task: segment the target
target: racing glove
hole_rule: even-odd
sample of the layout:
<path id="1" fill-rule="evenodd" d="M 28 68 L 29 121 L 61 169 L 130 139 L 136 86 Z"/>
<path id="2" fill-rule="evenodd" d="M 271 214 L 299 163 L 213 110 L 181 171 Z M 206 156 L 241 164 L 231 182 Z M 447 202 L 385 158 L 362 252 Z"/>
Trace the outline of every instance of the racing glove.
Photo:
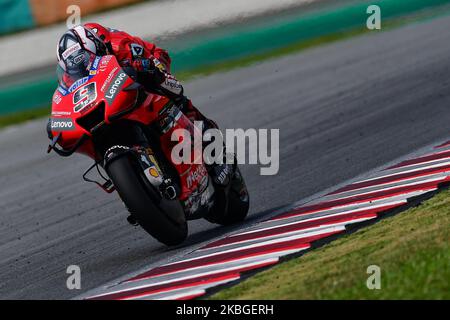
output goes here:
<path id="1" fill-rule="evenodd" d="M 179 81 L 172 75 L 165 71 L 164 65 L 155 58 L 138 58 L 133 61 L 132 66 L 137 72 L 136 80 L 144 86 L 146 90 L 151 91 L 155 89 L 160 90 L 166 95 L 177 102 L 184 100 L 183 91 L 183 87 Z"/>

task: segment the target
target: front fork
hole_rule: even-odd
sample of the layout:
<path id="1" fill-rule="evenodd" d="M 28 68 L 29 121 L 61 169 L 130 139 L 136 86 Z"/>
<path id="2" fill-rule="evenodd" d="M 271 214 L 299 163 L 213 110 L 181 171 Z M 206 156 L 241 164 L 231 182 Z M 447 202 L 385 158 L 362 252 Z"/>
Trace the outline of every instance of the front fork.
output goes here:
<path id="1" fill-rule="evenodd" d="M 174 184 L 170 178 L 166 177 L 158 164 L 152 149 L 149 147 L 146 148 L 142 147 L 135 147 L 133 149 L 137 156 L 140 164 L 147 179 L 156 189 L 160 191 L 163 197 L 169 200 L 173 200 L 177 198 L 179 194 L 179 188 Z"/>
<path id="2" fill-rule="evenodd" d="M 168 200 L 172 200 L 176 199 L 179 193 L 178 188 L 168 176 L 167 178 L 161 169 L 155 156 L 153 151 L 150 147 L 136 146 L 132 147 L 117 145 L 108 149 L 105 154 L 103 167 L 105 167 L 113 160 L 117 157 L 123 156 L 126 154 L 132 154 L 139 166 L 147 180 L 154 188 L 160 192 L 161 196 Z"/>

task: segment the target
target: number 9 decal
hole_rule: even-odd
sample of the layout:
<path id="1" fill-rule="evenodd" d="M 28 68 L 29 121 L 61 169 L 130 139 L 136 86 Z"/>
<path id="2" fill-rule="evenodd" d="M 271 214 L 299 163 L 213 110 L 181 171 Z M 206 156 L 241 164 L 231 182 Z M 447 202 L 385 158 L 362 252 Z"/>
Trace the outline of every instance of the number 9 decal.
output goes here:
<path id="1" fill-rule="evenodd" d="M 91 103 L 95 101 L 97 98 L 96 82 L 92 82 L 92 83 L 86 85 L 80 88 L 73 94 L 73 98 L 74 110 L 75 113 L 80 112 L 85 108 Z"/>

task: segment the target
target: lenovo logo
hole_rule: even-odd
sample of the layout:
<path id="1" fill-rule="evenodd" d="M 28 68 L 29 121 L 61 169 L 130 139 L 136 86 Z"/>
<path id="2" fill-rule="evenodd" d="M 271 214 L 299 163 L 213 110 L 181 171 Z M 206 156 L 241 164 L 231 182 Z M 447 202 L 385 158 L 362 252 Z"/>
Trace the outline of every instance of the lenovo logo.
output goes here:
<path id="1" fill-rule="evenodd" d="M 120 72 L 112 82 L 106 93 L 105 97 L 109 104 L 112 104 L 116 96 L 121 89 L 124 83 L 126 82 L 127 76 L 125 72 Z"/>
<path id="2" fill-rule="evenodd" d="M 75 129 L 74 122 L 69 118 L 52 118 L 51 121 L 51 129 L 54 131 L 68 131 L 73 130 Z"/>

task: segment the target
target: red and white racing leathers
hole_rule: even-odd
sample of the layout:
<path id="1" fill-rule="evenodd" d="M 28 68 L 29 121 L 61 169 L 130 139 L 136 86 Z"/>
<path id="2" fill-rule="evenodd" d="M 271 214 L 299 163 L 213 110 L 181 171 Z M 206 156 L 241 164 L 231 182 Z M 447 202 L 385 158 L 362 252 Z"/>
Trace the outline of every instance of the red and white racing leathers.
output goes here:
<path id="1" fill-rule="evenodd" d="M 88 23 L 83 26 L 97 33 L 107 46 L 111 54 L 115 55 L 121 66 L 125 68 L 131 67 L 138 72 L 143 72 L 147 66 L 143 65 L 143 62 L 151 61 L 154 67 L 158 70 L 158 84 L 164 89 L 176 96 L 183 98 L 183 88 L 180 82 L 170 73 L 171 67 L 171 59 L 167 51 L 158 47 L 154 44 L 137 37 L 132 36 L 125 32 L 113 29 L 106 28 L 99 24 L 95 23 Z M 190 99 L 184 99 L 183 110 L 182 110 L 191 121 L 205 121 L 205 128 L 217 127 L 214 121 L 206 118 L 192 103 Z"/>

